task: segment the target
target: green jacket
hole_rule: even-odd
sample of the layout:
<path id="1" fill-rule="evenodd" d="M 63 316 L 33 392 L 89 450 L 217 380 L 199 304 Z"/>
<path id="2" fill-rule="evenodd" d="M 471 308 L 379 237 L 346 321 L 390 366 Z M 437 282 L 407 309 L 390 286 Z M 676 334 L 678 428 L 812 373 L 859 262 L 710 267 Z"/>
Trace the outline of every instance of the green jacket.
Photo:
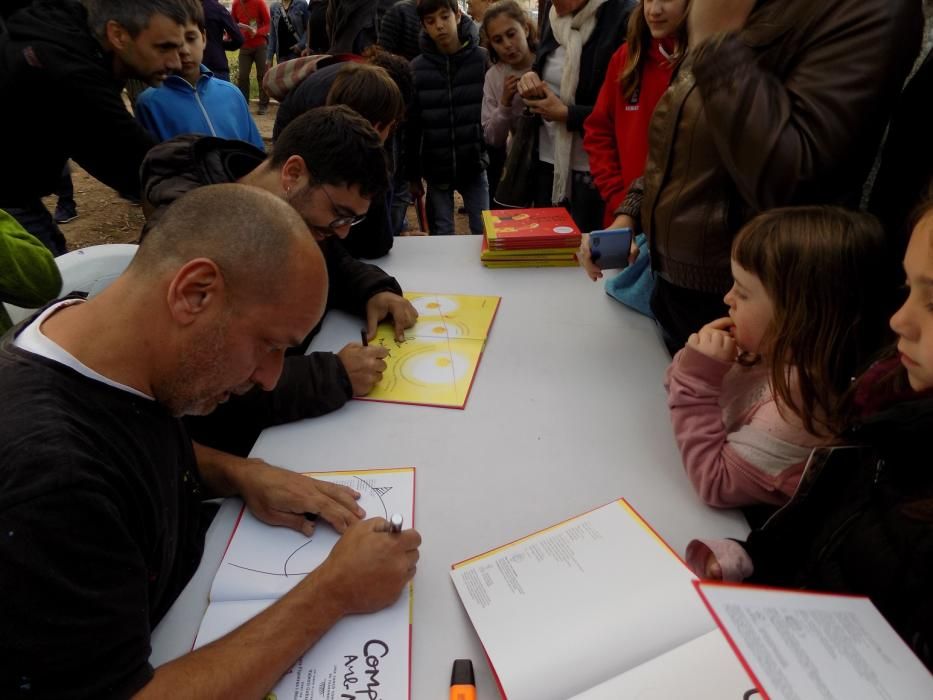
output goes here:
<path id="1" fill-rule="evenodd" d="M 0 209 L 0 302 L 8 302 L 18 306 L 37 307 L 56 297 L 61 289 L 61 276 L 52 254 L 41 242 L 26 231 L 14 218 Z M 0 335 L 12 325 L 5 308 L 0 304 Z"/>

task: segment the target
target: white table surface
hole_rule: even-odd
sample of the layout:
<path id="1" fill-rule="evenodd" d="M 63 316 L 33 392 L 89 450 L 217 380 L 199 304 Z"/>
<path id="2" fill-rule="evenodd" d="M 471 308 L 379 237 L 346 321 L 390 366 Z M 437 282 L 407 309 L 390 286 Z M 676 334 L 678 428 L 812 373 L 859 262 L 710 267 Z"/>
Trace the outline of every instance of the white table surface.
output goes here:
<path id="1" fill-rule="evenodd" d="M 625 497 L 679 553 L 693 536 L 743 537 L 749 528 L 738 512 L 708 509 L 695 495 L 684 474 L 670 425 L 662 382 L 669 359 L 652 322 L 611 299 L 578 268 L 486 269 L 480 265 L 478 236 L 397 238 L 391 254 L 376 262 L 410 291 L 502 296 L 502 300 L 465 410 L 353 401 L 331 415 L 266 430 L 252 452 L 270 462 L 299 471 L 415 465 L 416 469 L 415 525 L 424 537 L 414 588 L 412 699 L 425 700 L 446 697 L 453 659 L 473 658 L 479 699 L 499 697 L 485 655 L 449 577 L 450 565 L 619 497 Z M 230 534 L 239 501 L 225 503 L 209 531 L 202 563 L 194 579 L 153 633 L 152 663 L 156 666 L 189 651 L 207 604 L 209 587 Z M 332 312 L 311 348 L 335 351 L 359 337 L 360 320 Z"/>

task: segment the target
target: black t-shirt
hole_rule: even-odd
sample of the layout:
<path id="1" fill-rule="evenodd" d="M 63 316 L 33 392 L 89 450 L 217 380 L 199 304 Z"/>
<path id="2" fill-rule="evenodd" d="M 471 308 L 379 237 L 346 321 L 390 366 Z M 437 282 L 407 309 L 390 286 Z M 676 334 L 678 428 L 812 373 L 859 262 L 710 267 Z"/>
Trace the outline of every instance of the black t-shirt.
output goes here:
<path id="1" fill-rule="evenodd" d="M 150 634 L 195 571 L 201 556 L 199 477 L 192 448 L 182 424 L 157 403 L 85 377 L 68 367 L 12 347 L 9 332 L 0 342 L 0 560 L 0 697 L 129 697 L 151 679 Z"/>

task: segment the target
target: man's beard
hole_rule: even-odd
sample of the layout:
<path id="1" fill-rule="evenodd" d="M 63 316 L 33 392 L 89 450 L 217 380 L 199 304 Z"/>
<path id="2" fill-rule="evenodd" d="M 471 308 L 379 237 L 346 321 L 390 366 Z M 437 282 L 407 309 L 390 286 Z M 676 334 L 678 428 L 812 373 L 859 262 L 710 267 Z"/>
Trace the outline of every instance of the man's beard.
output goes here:
<path id="1" fill-rule="evenodd" d="M 225 391 L 233 392 L 234 387 L 227 388 L 222 386 L 225 367 L 226 336 L 230 318 L 226 315 L 212 327 L 204 330 L 183 352 L 173 377 L 160 386 L 156 398 L 176 417 L 187 415 L 206 415 L 213 411 L 221 401 Z"/>

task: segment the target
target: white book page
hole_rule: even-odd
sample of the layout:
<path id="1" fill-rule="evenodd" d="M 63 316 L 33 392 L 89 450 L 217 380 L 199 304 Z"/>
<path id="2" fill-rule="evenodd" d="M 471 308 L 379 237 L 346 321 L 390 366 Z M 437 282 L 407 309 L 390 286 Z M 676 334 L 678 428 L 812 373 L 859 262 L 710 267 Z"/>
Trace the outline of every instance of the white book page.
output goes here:
<path id="1" fill-rule="evenodd" d="M 338 700 L 342 698 L 395 698 L 401 700 L 409 697 L 410 641 L 409 609 L 411 588 L 407 586 L 400 599 L 393 605 L 375 614 L 345 617 L 296 662 L 271 690 L 277 700 Z M 261 612 L 274 601 L 217 601 L 210 605 L 201 625 L 195 647 L 202 646 L 226 634 Z"/>
<path id="2" fill-rule="evenodd" d="M 569 700 L 671 700 L 679 698 L 694 700 L 761 700 L 754 685 L 719 630 L 715 630 L 691 641 L 576 696 Z"/>
<path id="3" fill-rule="evenodd" d="M 212 584 L 210 596 L 212 601 L 267 599 L 276 599 L 290 590 L 325 559 L 340 537 L 324 519 L 318 519 L 314 534 L 309 538 L 294 530 L 264 524 L 245 510 L 238 524 Z M 346 485 L 361 493 L 359 504 L 366 512 L 366 517 L 388 517 L 395 513 L 404 515 L 404 528 L 412 527 L 414 499 L 414 468 L 322 473 L 314 478 Z"/>
<path id="4" fill-rule="evenodd" d="M 563 700 L 716 628 L 692 587 L 692 574 L 620 500 L 458 566 L 452 572 L 453 581 L 509 700 Z"/>
<path id="5" fill-rule="evenodd" d="M 933 677 L 867 598 L 757 588 L 752 586 L 737 586 L 700 583 L 698 587 L 726 633 L 736 646 L 763 689 L 772 700 L 928 700 L 933 697 Z"/>

